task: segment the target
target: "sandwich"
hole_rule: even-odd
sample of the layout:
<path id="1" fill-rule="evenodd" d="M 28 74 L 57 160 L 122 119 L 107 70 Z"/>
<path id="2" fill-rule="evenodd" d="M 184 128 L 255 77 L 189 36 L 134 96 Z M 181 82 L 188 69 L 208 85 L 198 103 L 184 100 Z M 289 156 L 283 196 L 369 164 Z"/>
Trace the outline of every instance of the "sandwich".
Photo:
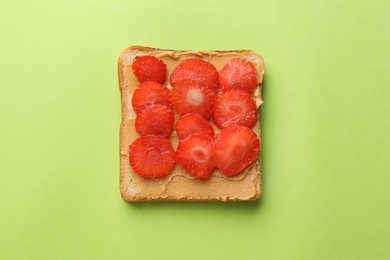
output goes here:
<path id="1" fill-rule="evenodd" d="M 121 94 L 122 120 L 120 127 L 120 192 L 123 199 L 130 202 L 162 200 L 171 201 L 241 201 L 258 199 L 262 192 L 261 167 L 261 134 L 259 112 L 262 101 L 262 85 L 264 73 L 264 61 L 260 55 L 250 50 L 218 51 L 198 51 L 166 50 L 132 45 L 121 52 L 118 62 L 119 85 Z"/>

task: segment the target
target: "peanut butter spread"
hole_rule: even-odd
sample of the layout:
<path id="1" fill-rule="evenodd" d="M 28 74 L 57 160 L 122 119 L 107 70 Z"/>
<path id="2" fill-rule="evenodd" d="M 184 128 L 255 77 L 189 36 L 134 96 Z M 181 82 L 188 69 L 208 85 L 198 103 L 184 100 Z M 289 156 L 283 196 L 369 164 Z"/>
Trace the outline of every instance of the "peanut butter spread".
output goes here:
<path id="1" fill-rule="evenodd" d="M 134 90 L 138 87 L 139 83 L 133 72 L 131 65 L 136 57 L 144 55 L 152 55 L 164 61 L 167 66 L 167 79 L 164 85 L 170 88 L 169 77 L 176 65 L 186 58 L 195 57 L 211 62 L 219 70 L 232 58 L 243 58 L 253 63 L 257 70 L 259 82 L 252 95 L 258 108 L 262 103 L 261 94 L 261 86 L 264 70 L 263 58 L 251 51 L 230 51 L 226 52 L 210 51 L 206 52 L 200 51 L 180 51 L 160 50 L 131 47 L 123 52 L 119 61 L 119 71 L 122 99 L 122 116 L 120 149 L 121 179 L 121 190 L 123 198 L 129 201 L 154 200 L 221 200 L 225 201 L 236 200 L 250 200 L 257 199 L 261 194 L 260 156 L 252 165 L 233 177 L 226 177 L 216 169 L 208 180 L 198 179 L 187 172 L 180 166 L 176 164 L 173 170 L 168 176 L 159 178 L 144 178 L 135 173 L 129 164 L 129 145 L 140 136 L 135 129 L 135 122 L 136 114 L 132 108 L 131 101 Z M 173 127 L 170 138 L 173 148 L 176 149 L 179 139 Z M 258 120 L 253 128 L 260 140 L 260 120 Z M 211 122 L 217 135 L 221 131 Z M 179 115 L 175 115 L 175 125 Z"/>

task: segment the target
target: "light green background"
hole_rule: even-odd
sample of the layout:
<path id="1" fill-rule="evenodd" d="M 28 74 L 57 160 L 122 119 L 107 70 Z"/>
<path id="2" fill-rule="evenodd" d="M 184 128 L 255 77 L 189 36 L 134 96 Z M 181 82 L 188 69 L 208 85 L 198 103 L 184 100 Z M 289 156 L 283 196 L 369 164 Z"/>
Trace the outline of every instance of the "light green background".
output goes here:
<path id="1" fill-rule="evenodd" d="M 0 259 L 265 259 L 390 259 L 389 237 L 390 201 L 390 1 L 136 1 L 114 0 L 28 1 L 2 0 L 0 4 L 0 135 Z M 266 64 L 266 77 L 264 85 L 264 105 L 261 112 L 263 135 L 263 196 L 259 203 L 148 203 L 130 204 L 123 201 L 119 194 L 119 141 L 120 105 L 116 63 L 121 50 L 133 44 L 172 49 L 252 49 L 262 54 Z"/>

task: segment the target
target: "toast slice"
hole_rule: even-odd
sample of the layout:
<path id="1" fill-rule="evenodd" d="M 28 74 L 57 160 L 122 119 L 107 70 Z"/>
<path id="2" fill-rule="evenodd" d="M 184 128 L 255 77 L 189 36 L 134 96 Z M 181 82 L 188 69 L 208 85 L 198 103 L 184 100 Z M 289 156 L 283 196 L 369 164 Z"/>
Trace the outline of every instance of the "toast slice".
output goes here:
<path id="1" fill-rule="evenodd" d="M 138 46 L 131 46 L 121 52 L 118 62 L 119 84 L 121 93 L 122 113 L 122 120 L 120 128 L 120 191 L 123 199 L 130 202 L 159 200 L 174 201 L 184 200 L 189 201 L 232 201 L 255 200 L 261 196 L 262 189 L 261 172 L 261 151 L 255 162 L 240 173 L 232 177 L 226 177 L 216 168 L 209 179 L 197 179 L 185 171 L 182 167 L 177 164 L 168 176 L 157 178 L 144 178 L 135 173 L 129 162 L 129 145 L 140 136 L 135 129 L 135 120 L 136 116 L 131 103 L 133 93 L 140 84 L 133 72 L 131 65 L 138 56 L 151 55 L 161 59 L 167 66 L 167 79 L 164 85 L 171 89 L 169 82 L 169 77 L 176 65 L 185 59 L 194 57 L 211 62 L 219 70 L 232 58 L 243 58 L 253 63 L 258 73 L 258 83 L 252 94 L 258 108 L 262 103 L 261 91 L 264 72 L 264 62 L 260 55 L 250 50 L 226 51 L 189 51 L 167 50 Z M 174 149 L 176 149 L 179 139 L 173 128 L 170 140 Z M 260 120 L 258 120 L 253 128 L 261 142 Z M 221 131 L 213 125 L 216 135 Z M 175 123 L 179 117 L 175 115 Z"/>

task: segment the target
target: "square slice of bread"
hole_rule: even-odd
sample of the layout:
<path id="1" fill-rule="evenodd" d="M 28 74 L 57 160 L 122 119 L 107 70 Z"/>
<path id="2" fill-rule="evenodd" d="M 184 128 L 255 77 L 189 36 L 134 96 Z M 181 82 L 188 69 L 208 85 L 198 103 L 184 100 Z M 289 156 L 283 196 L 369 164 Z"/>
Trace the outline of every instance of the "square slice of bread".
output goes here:
<path id="1" fill-rule="evenodd" d="M 255 162 L 240 173 L 232 177 L 226 177 L 216 168 L 209 179 L 204 180 L 193 177 L 177 164 L 168 176 L 157 178 L 144 178 L 135 173 L 129 162 L 129 145 L 140 136 L 135 130 L 135 122 L 136 114 L 133 109 L 131 101 L 134 92 L 140 84 L 132 70 L 132 63 L 137 57 L 145 55 L 152 55 L 162 60 L 167 66 L 167 79 L 164 85 L 171 89 L 169 82 L 169 77 L 176 65 L 185 59 L 195 57 L 212 63 L 219 70 L 232 58 L 242 58 L 252 62 L 258 72 L 258 83 L 252 94 L 258 108 L 262 103 L 261 91 L 264 72 L 264 63 L 262 57 L 253 51 L 249 50 L 221 51 L 189 51 L 165 50 L 139 46 L 132 46 L 122 51 L 118 61 L 119 84 L 121 93 L 122 113 L 122 122 L 120 128 L 120 191 L 123 198 L 129 202 L 158 200 L 177 201 L 181 200 L 196 201 L 233 201 L 256 200 L 261 196 L 262 189 L 261 172 L 261 151 Z M 174 129 L 169 139 L 176 150 L 179 139 Z M 261 142 L 260 120 L 258 120 L 253 128 Z M 221 131 L 213 125 L 216 135 Z M 179 116 L 175 115 L 175 123 Z"/>

